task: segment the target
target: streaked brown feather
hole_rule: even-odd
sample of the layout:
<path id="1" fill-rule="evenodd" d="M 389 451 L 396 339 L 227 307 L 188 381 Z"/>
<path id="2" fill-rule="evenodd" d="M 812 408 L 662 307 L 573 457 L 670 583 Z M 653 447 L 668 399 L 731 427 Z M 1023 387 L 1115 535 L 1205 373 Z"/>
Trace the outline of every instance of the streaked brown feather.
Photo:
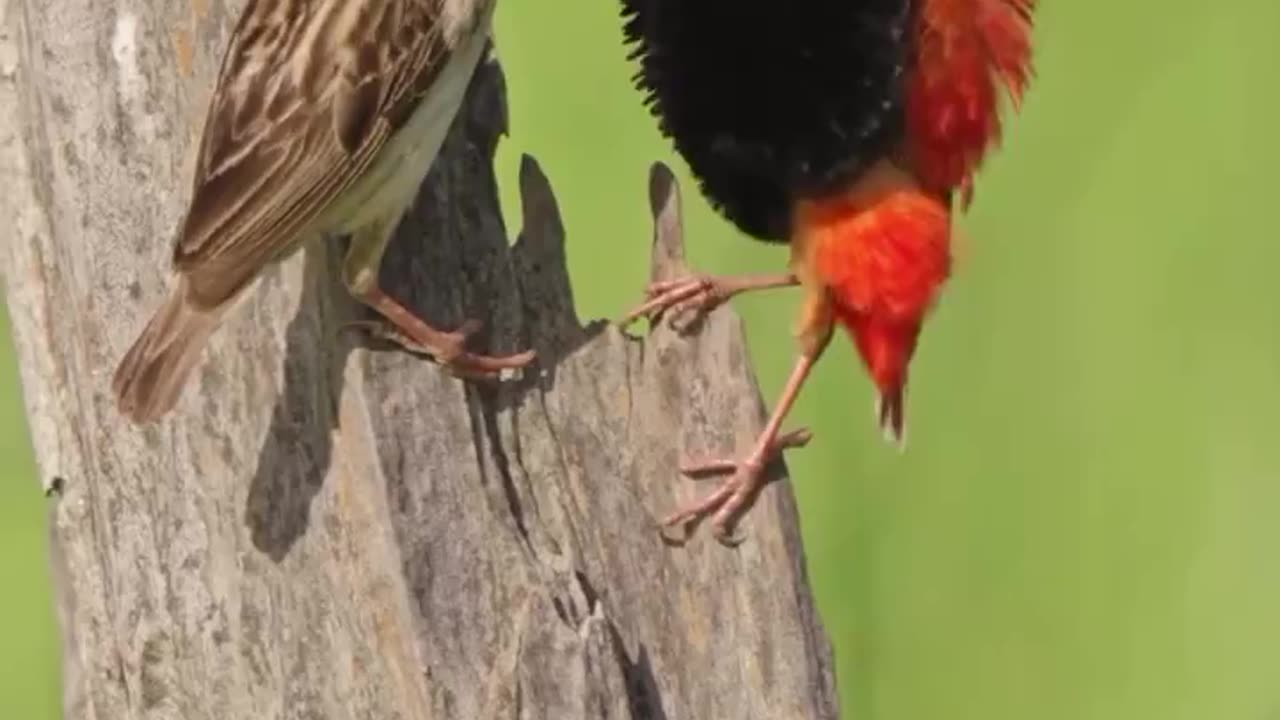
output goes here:
<path id="1" fill-rule="evenodd" d="M 188 276 L 192 301 L 211 305 L 224 301 L 251 280 L 264 264 L 295 249 L 312 221 L 364 171 L 388 139 L 407 118 L 447 61 L 449 52 L 439 20 L 447 0 L 389 0 L 361 3 L 359 15 L 346 16 L 349 0 L 251 0 L 233 35 L 212 97 L 197 164 L 191 203 L 173 257 L 176 270 Z"/>

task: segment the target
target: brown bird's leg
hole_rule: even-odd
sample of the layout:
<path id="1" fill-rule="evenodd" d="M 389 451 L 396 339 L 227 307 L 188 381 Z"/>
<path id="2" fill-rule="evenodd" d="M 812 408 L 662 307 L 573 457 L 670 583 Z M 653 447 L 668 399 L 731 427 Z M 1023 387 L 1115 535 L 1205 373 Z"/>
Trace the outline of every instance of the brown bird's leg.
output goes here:
<path id="1" fill-rule="evenodd" d="M 767 423 L 750 452 L 742 460 L 720 459 L 686 464 L 682 469 L 683 475 L 694 476 L 719 473 L 731 473 L 711 495 L 688 505 L 664 519 L 662 525 L 669 528 L 712 515 L 712 530 L 717 539 L 726 544 L 736 544 L 738 540 L 729 536 L 731 526 L 740 514 L 752 503 L 765 482 L 764 472 L 767 464 L 781 455 L 783 450 L 805 446 L 812 436 L 808 429 L 803 428 L 783 434 L 781 428 L 811 371 L 830 342 L 833 328 L 833 313 L 826 291 L 820 288 L 806 286 L 807 290 L 798 328 L 801 351 L 789 378 Z"/>
<path id="2" fill-rule="evenodd" d="M 748 291 L 793 286 L 799 284 L 795 273 L 775 273 L 756 275 L 721 276 L 696 275 L 679 279 L 655 282 L 649 285 L 646 291 L 647 301 L 629 312 L 619 323 L 625 327 L 641 317 L 645 317 L 652 321 L 673 308 L 672 322 L 690 310 L 702 314 L 708 313 L 735 295 Z"/>
<path id="3" fill-rule="evenodd" d="M 465 349 L 465 342 L 480 326 L 479 321 L 469 320 L 453 332 L 442 331 L 429 325 L 384 292 L 377 286 L 377 272 L 395 223 L 383 223 L 366 228 L 352 235 L 343 268 L 343 281 L 353 296 L 377 312 L 390 324 L 390 328 L 373 323 L 352 323 L 369 327 L 381 338 L 393 341 L 411 351 L 430 355 L 454 374 L 467 377 L 480 378 L 495 376 L 503 369 L 521 368 L 531 363 L 537 354 L 532 350 L 508 356 L 490 356 L 471 353 Z"/>
<path id="4" fill-rule="evenodd" d="M 466 377 L 485 377 L 497 374 L 502 370 L 520 368 L 529 364 L 537 355 L 531 350 L 509 356 L 492 356 L 475 354 L 465 350 L 465 342 L 480 326 L 479 321 L 469 320 L 452 332 L 439 330 L 427 324 L 375 286 L 356 297 L 383 316 L 393 326 L 390 333 L 383 330 L 376 331 L 379 336 L 397 343 L 414 352 L 428 354 L 451 371 Z"/>

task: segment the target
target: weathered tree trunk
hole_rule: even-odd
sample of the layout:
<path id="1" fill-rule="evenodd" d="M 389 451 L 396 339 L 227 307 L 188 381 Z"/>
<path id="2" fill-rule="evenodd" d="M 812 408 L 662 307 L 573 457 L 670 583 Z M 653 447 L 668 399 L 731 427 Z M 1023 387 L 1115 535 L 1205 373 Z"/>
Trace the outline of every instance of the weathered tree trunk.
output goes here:
<path id="1" fill-rule="evenodd" d="M 504 353 L 532 345 L 540 352 L 539 369 L 520 382 L 484 387 L 465 384 L 418 357 L 363 349 L 339 328 L 355 311 L 336 281 L 337 248 L 320 246 L 270 272 L 247 304 L 220 331 L 175 413 L 142 431 L 120 421 L 108 392 L 111 369 L 162 293 L 171 239 L 185 201 L 192 154 L 218 55 L 239 5 L 171 0 L 0 0 L 0 91 L 4 270 L 35 449 L 45 482 L 58 478 L 51 520 L 52 560 L 65 649 L 65 699 L 67 718 L 552 718 L 670 718 L 674 719 L 829 718 L 836 714 L 830 649 L 811 602 L 790 488 L 772 483 L 742 528 L 748 542 L 729 550 L 702 534 L 682 548 L 662 543 L 654 519 L 703 490 L 680 480 L 674 470 L 684 454 L 745 448 L 762 423 L 763 409 L 735 315 L 720 309 L 692 339 L 661 329 L 642 342 L 600 322 L 583 327 L 575 315 L 564 262 L 563 230 L 550 187 L 532 159 L 522 167 L 523 231 L 511 249 L 498 210 L 491 154 L 506 120 L 502 80 L 495 62 L 481 68 L 445 149 L 386 262 L 386 285 L 429 319 L 446 326 L 472 316 L 486 320 L 485 346 Z M 670 173 L 657 166 L 650 183 L 658 237 L 657 272 L 668 273 L 681 261 L 678 197 Z"/>

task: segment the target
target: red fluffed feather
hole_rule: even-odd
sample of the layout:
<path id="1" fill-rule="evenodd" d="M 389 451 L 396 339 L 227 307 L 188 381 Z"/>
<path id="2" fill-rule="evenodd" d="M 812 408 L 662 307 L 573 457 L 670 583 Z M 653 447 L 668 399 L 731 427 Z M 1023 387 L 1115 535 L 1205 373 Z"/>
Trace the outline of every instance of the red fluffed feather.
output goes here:
<path id="1" fill-rule="evenodd" d="M 901 442 L 905 422 L 903 401 L 908 369 L 925 316 L 932 307 L 951 271 L 949 211 L 939 200 L 916 189 L 891 184 L 880 193 L 825 201 L 805 207 L 800 220 L 809 266 L 829 291 L 836 319 L 851 333 L 863 362 L 880 392 L 879 419 L 886 433 Z"/>

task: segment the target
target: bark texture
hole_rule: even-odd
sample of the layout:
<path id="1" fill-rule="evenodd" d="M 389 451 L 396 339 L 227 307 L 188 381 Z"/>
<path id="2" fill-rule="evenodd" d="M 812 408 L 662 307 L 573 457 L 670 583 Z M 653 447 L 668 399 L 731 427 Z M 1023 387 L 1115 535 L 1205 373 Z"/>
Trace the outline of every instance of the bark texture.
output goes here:
<path id="1" fill-rule="evenodd" d="M 498 210 L 491 155 L 506 122 L 502 77 L 496 62 L 485 63 L 413 213 L 403 224 L 382 273 L 388 288 L 431 321 L 447 326 L 475 316 L 487 325 L 476 345 L 503 353 L 536 346 L 539 366 L 517 383 L 467 385 L 417 357 L 369 348 L 339 328 L 357 312 L 336 281 L 339 247 L 319 246 L 270 271 L 249 300 L 218 333 L 177 410 L 162 423 L 139 431 L 118 419 L 109 391 L 110 371 L 161 295 L 210 83 L 239 4 L 191 0 L 0 0 L 0 217 L 4 217 L 3 269 L 34 445 L 50 499 L 51 558 L 64 644 L 66 717 L 78 718 L 537 718 L 766 719 L 836 717 L 831 651 L 813 607 L 790 487 L 773 482 L 741 527 L 748 541 L 729 550 L 702 533 L 680 548 L 662 542 L 654 521 L 702 490 L 674 472 L 684 455 L 747 448 L 765 415 L 736 315 L 718 309 L 692 338 L 659 328 L 642 340 L 576 317 L 564 262 L 564 232 L 550 186 L 532 158 L 522 166 L 523 228 L 511 247 Z M 656 165 L 649 186 L 655 217 L 655 274 L 674 273 L 682 259 L 678 193 L 669 171 Z"/>

